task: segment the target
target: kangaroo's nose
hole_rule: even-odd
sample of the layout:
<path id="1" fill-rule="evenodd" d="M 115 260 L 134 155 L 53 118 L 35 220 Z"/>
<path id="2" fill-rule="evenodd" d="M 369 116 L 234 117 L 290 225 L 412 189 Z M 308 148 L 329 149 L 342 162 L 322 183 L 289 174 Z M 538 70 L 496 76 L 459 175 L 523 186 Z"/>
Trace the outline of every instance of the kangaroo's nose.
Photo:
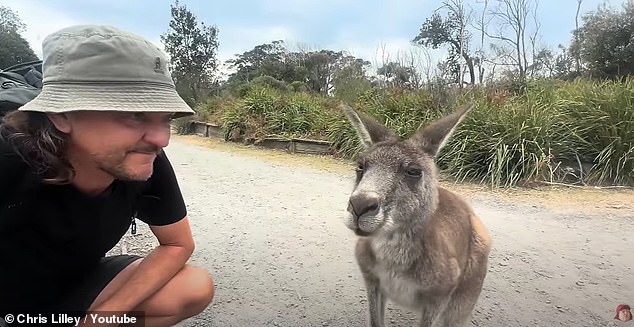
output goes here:
<path id="1" fill-rule="evenodd" d="M 348 211 L 358 218 L 359 218 L 365 215 L 372 216 L 377 214 L 379 210 L 379 205 L 380 203 L 378 195 L 371 193 L 360 193 L 350 197 L 348 208 Z"/>

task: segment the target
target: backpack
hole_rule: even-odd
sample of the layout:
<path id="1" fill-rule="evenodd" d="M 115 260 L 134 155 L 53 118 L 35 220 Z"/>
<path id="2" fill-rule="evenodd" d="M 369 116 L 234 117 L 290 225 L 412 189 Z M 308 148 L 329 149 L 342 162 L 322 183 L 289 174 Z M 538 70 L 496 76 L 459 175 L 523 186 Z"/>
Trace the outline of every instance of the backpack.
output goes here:
<path id="1" fill-rule="evenodd" d="M 22 63 L 0 70 L 0 117 L 11 111 L 15 110 L 35 98 L 41 92 L 42 86 L 42 60 L 28 62 Z"/>

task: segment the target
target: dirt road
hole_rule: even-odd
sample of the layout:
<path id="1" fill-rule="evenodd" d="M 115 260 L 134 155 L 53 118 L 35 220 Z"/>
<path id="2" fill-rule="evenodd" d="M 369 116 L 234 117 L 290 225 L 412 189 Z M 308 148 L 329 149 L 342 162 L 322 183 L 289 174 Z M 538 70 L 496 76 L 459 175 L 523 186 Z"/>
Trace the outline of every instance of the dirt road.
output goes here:
<path id="1" fill-rule="evenodd" d="M 187 202 L 197 249 L 190 263 L 206 267 L 214 275 L 217 289 L 214 302 L 204 313 L 181 324 L 189 326 L 365 326 L 367 306 L 364 289 L 352 252 L 355 236 L 343 226 L 342 219 L 352 184 L 352 169 L 344 163 L 322 158 L 290 156 L 282 153 L 198 140 L 192 136 L 175 136 L 166 151 L 174 166 Z M 466 186 L 449 186 L 467 196 L 492 233 L 494 241 L 488 276 L 472 319 L 472 326 L 634 326 L 634 321 L 618 323 L 612 319 L 619 303 L 634 305 L 632 234 L 634 217 L 634 192 L 566 190 L 497 193 Z M 113 252 L 145 253 L 154 243 L 146 227 L 140 226 L 137 237 L 127 236 Z M 415 314 L 388 304 L 386 326 L 417 326 Z M 548 205 L 548 199 L 558 202 Z"/>

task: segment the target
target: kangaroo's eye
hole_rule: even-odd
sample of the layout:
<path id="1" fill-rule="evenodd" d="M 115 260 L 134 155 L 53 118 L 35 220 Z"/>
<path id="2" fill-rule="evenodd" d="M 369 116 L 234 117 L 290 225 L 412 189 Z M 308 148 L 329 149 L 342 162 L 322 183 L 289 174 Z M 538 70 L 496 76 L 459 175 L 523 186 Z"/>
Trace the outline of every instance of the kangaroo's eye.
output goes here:
<path id="1" fill-rule="evenodd" d="M 363 172 L 365 169 L 365 165 L 362 163 L 358 163 L 356 168 L 355 169 L 357 173 L 363 173 Z"/>
<path id="2" fill-rule="evenodd" d="M 422 176 L 422 169 L 414 167 L 409 167 L 411 168 L 407 168 L 405 172 L 408 177 L 417 178 L 423 177 Z"/>

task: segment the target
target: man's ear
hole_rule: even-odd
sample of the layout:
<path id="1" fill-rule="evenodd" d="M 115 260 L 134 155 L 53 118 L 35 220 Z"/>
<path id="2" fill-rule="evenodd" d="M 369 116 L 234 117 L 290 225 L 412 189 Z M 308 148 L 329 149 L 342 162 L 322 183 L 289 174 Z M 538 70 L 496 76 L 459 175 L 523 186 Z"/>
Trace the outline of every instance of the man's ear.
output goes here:
<path id="1" fill-rule="evenodd" d="M 469 112 L 473 109 L 474 105 L 470 103 L 464 105 L 452 113 L 438 120 L 416 132 L 408 141 L 413 143 L 417 146 L 421 148 L 426 152 L 433 157 L 437 155 L 450 137 L 456 128 Z"/>
<path id="2" fill-rule="evenodd" d="M 55 127 L 55 128 L 64 133 L 68 134 L 72 130 L 72 126 L 69 119 L 67 115 L 63 113 L 53 114 L 48 112 L 47 116 L 48 118 Z"/>
<path id="3" fill-rule="evenodd" d="M 384 141 L 397 140 L 397 136 L 392 131 L 374 119 L 362 113 L 357 112 L 348 105 L 341 103 L 340 108 L 346 115 L 349 121 L 356 132 L 362 144 L 365 148 L 369 148 L 372 144 Z"/>

